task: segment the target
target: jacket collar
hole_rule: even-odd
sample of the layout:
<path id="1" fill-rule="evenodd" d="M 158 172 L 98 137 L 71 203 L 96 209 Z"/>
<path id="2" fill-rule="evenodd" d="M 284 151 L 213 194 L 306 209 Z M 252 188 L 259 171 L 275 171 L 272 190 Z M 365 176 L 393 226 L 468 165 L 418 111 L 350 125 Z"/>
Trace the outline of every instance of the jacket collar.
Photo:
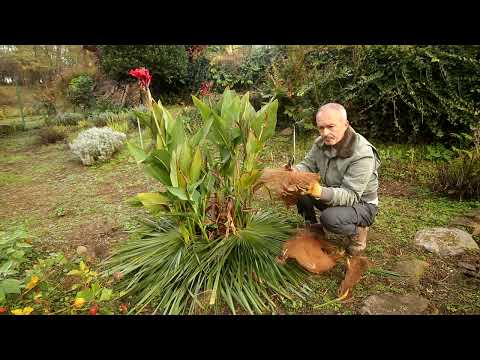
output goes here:
<path id="1" fill-rule="evenodd" d="M 321 137 L 317 138 L 316 142 L 318 146 L 322 149 L 329 158 L 337 157 L 342 158 L 347 158 L 352 156 L 354 151 L 354 145 L 356 138 L 356 133 L 350 125 L 346 131 L 341 141 L 336 144 L 332 146 L 324 144 Z"/>

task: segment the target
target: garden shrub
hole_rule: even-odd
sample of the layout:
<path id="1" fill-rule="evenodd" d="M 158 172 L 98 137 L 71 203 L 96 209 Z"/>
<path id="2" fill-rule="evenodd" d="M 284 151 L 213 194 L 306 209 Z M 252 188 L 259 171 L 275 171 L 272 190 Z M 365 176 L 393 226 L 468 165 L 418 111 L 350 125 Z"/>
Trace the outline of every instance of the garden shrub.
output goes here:
<path id="1" fill-rule="evenodd" d="M 93 113 L 88 116 L 87 120 L 95 127 L 105 127 L 113 116 L 115 115 L 115 113 L 108 111 L 104 111 L 106 112 Z"/>
<path id="2" fill-rule="evenodd" d="M 480 127 L 473 130 L 473 136 L 466 134 L 463 135 L 472 146 L 468 148 L 459 149 L 454 147 L 454 149 L 457 153 L 458 157 L 451 161 L 437 165 L 437 175 L 432 184 L 432 190 L 440 192 L 461 199 L 473 199 L 480 200 Z"/>
<path id="3" fill-rule="evenodd" d="M 84 115 L 80 113 L 61 113 L 56 116 L 56 117 L 52 119 L 48 118 L 46 120 L 46 125 L 72 126 L 74 126 L 78 125 L 78 122 L 85 119 Z"/>
<path id="4" fill-rule="evenodd" d="M 41 144 L 49 144 L 58 142 L 63 140 L 67 137 L 66 136 L 65 130 L 57 126 L 50 126 L 52 127 L 47 127 L 40 130 L 39 133 L 39 140 Z"/>
<path id="5" fill-rule="evenodd" d="M 117 151 L 122 147 L 124 142 L 126 139 L 126 135 L 122 133 L 113 131 L 112 129 L 106 127 L 102 128 L 93 127 L 93 128 L 81 132 L 72 144 L 70 144 L 70 148 L 74 154 L 79 158 L 84 165 L 91 165 L 97 162 L 101 162 L 109 160 L 113 155 Z"/>
<path id="6" fill-rule="evenodd" d="M 94 97 L 92 93 L 93 88 L 94 84 L 92 77 L 86 74 L 82 74 L 72 78 L 69 82 L 67 92 L 67 96 L 69 100 L 74 106 L 78 106 L 83 109 L 89 108 L 93 105 L 94 101 Z"/>
<path id="7" fill-rule="evenodd" d="M 211 77 L 214 82 L 217 91 L 222 91 L 226 88 L 234 89 L 238 91 L 244 91 L 255 86 L 265 78 L 266 71 L 273 61 L 279 54 L 279 48 L 275 47 L 271 48 L 261 48 L 252 50 L 243 60 L 235 61 L 219 61 L 213 64 L 210 69 Z"/>
<path id="8" fill-rule="evenodd" d="M 155 83 L 152 89 L 155 94 L 160 94 L 168 100 L 168 94 L 179 94 L 185 87 L 187 83 L 189 62 L 187 52 L 185 46 L 181 45 L 101 45 L 99 47 L 101 52 L 100 65 L 103 71 L 112 79 L 119 81 L 130 81 L 128 71 L 133 68 L 145 67 L 151 70 Z"/>

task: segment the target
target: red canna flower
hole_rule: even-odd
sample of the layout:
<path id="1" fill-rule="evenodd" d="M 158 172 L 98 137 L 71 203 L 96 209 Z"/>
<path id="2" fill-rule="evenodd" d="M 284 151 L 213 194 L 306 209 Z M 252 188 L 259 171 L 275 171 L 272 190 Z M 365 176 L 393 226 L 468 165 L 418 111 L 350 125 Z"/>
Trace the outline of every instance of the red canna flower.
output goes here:
<path id="1" fill-rule="evenodd" d="M 8 310 L 7 309 L 6 307 L 0 307 L 0 314 L 4 313 Z"/>
<path id="2" fill-rule="evenodd" d="M 143 67 L 139 68 L 133 69 L 129 71 L 129 75 L 133 76 L 133 77 L 137 78 L 142 87 L 146 89 L 148 88 L 151 82 L 152 76 L 149 72 L 149 70 Z"/>
<path id="3" fill-rule="evenodd" d="M 199 91 L 202 96 L 207 96 L 211 95 L 211 90 L 213 86 L 213 82 L 209 81 L 211 82 L 203 82 L 200 87 Z"/>
<path id="4" fill-rule="evenodd" d="M 99 305 L 93 305 L 89 310 L 89 315 L 95 315 L 97 314 L 98 306 Z"/>

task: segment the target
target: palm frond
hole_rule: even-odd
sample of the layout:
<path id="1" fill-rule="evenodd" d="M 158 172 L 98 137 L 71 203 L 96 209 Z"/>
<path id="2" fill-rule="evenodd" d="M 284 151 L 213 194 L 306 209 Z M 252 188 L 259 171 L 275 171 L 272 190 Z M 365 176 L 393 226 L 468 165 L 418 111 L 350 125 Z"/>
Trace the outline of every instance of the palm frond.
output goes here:
<path id="1" fill-rule="evenodd" d="M 248 215 L 246 226 L 235 234 L 213 240 L 209 242 L 198 239 L 187 246 L 173 219 L 164 218 L 154 221 L 145 221 L 145 225 L 150 227 L 149 233 L 142 229 L 142 238 L 132 238 L 119 246 L 105 263 L 104 275 L 119 271 L 125 276 L 119 284 L 120 289 L 134 296 L 136 300 L 132 312 L 140 312 L 147 306 L 154 308 L 154 313 L 173 314 L 192 313 L 197 306 L 203 307 L 220 302 L 226 304 L 232 313 L 236 314 L 239 307 L 252 314 L 259 314 L 275 310 L 274 293 L 292 299 L 298 296 L 303 298 L 310 290 L 308 286 L 303 286 L 306 278 L 304 270 L 294 264 L 280 265 L 276 263 L 275 258 L 281 251 L 283 242 L 292 234 L 290 225 L 281 221 L 276 214 L 265 212 Z M 208 294 L 208 304 L 203 305 L 198 298 L 202 294 Z"/>

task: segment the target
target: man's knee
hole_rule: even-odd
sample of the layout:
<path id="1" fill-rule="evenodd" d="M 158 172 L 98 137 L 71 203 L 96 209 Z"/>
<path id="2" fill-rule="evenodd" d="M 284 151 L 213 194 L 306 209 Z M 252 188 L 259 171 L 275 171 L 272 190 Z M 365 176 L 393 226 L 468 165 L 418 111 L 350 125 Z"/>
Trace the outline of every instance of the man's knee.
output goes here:
<path id="1" fill-rule="evenodd" d="M 335 233 L 349 235 L 353 235 L 355 232 L 355 226 L 354 222 L 346 208 L 342 207 L 331 207 L 322 211 L 320 217 L 320 221 L 323 226 L 329 231 Z"/>

